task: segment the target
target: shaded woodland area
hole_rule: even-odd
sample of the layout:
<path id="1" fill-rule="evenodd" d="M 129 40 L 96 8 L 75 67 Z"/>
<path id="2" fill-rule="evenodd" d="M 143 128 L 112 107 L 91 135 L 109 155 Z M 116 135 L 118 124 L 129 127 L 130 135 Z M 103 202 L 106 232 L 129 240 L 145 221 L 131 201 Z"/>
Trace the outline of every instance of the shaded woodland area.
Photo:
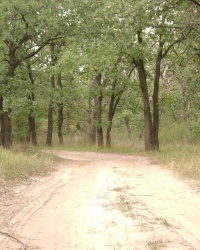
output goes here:
<path id="1" fill-rule="evenodd" d="M 13 142 L 53 145 L 53 136 L 56 132 L 60 144 L 65 144 L 65 138 L 69 136 L 84 136 L 87 140 L 88 145 L 96 145 L 101 148 L 112 146 L 112 138 L 125 131 L 128 137 L 140 136 L 144 138 L 144 150 L 157 150 L 160 146 L 159 135 L 160 121 L 168 121 L 172 123 L 189 122 L 191 132 L 196 138 L 200 137 L 200 83 L 200 5 L 198 1 L 192 0 L 176 0 L 162 1 L 158 0 L 114 1 L 103 0 L 91 1 L 87 0 L 79 1 L 50 0 L 36 1 L 17 0 L 11 1 L 1 0 L 0 32 L 1 36 L 0 45 L 0 129 L 0 143 L 3 148 L 10 149 Z M 112 136 L 113 127 L 117 132 Z"/>

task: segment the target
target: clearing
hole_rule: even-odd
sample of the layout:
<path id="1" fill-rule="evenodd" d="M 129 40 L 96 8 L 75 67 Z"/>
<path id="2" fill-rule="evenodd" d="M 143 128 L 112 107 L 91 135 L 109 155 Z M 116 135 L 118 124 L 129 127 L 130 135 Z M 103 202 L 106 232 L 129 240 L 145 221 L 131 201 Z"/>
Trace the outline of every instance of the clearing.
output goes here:
<path id="1" fill-rule="evenodd" d="M 47 176 L 34 178 L 27 184 L 21 184 L 9 189 L 2 183 L 0 191 L 0 249 L 5 250 L 25 249 L 68 250 L 152 250 L 165 249 L 178 250 L 200 250 L 200 194 L 196 186 L 175 177 L 172 172 L 153 163 L 150 158 L 121 154 L 83 152 L 51 151 L 57 155 L 66 159 L 54 172 Z"/>

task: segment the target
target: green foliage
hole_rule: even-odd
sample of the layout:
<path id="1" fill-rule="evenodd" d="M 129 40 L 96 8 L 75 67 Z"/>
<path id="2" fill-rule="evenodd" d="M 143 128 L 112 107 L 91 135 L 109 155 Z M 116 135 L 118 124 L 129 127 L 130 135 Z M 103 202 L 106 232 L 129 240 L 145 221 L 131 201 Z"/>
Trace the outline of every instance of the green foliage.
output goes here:
<path id="1" fill-rule="evenodd" d="M 58 103 L 62 103 L 64 108 L 64 134 L 71 133 L 76 135 L 77 131 L 76 125 L 80 124 L 83 133 L 87 133 L 88 98 L 97 94 L 99 89 L 91 88 L 93 80 L 97 73 L 101 72 L 103 76 L 101 89 L 103 94 L 103 124 L 105 129 L 107 122 L 107 118 L 109 99 L 112 94 L 121 96 L 113 124 L 120 129 L 124 127 L 124 120 L 126 116 L 130 121 L 131 130 L 140 135 L 143 131 L 143 119 L 142 100 L 138 78 L 134 69 L 134 59 L 140 59 L 144 61 L 146 69 L 149 93 L 152 97 L 155 66 L 155 59 L 158 52 L 159 36 L 164 44 L 164 52 L 168 49 L 174 41 L 185 35 L 183 41 L 172 46 L 162 64 L 162 78 L 159 99 L 161 116 L 170 118 L 171 123 L 191 119 L 191 136 L 195 135 L 198 139 L 199 129 L 199 84 L 200 62 L 198 52 L 199 37 L 198 32 L 198 10 L 187 1 L 152 1 L 148 0 L 126 1 L 110 1 L 104 0 L 90 1 L 86 0 L 80 1 L 37 1 L 15 0 L 10 2 L 2 0 L 0 4 L 1 11 L 0 28 L 1 39 L 0 44 L 0 93 L 4 98 L 3 110 L 7 111 L 10 107 L 13 125 L 13 139 L 25 141 L 27 132 L 27 118 L 30 112 L 36 120 L 38 131 L 42 133 L 46 132 L 48 106 L 51 100 L 54 111 L 54 129 L 57 124 L 57 117 Z M 14 58 L 15 67 L 14 78 L 10 79 L 8 75 L 10 62 L 9 54 L 10 48 L 15 49 Z M 57 77 L 61 72 L 62 78 L 62 88 L 56 85 L 55 89 L 51 87 L 50 80 L 53 75 Z M 56 44 L 54 55 L 57 61 L 53 66 L 49 46 L 52 42 Z M 32 75 L 34 80 L 34 86 L 31 84 L 27 64 L 31 66 Z M 138 43 L 138 31 L 143 42 Z M 35 94 L 35 100 L 30 100 L 31 94 Z M 41 50 L 34 54 L 39 47 Z"/>

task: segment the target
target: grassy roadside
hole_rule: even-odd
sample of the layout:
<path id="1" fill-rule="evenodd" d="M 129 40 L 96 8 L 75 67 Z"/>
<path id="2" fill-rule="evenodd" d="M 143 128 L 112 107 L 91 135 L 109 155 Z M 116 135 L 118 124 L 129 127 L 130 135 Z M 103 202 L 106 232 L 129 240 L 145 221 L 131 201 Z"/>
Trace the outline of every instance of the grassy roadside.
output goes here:
<path id="1" fill-rule="evenodd" d="M 188 178 L 196 180 L 200 183 L 200 134 L 196 134 L 191 131 L 191 123 L 175 123 L 173 124 L 165 120 L 165 126 L 162 126 L 160 133 L 160 141 L 161 143 L 159 152 L 149 152 L 148 155 L 154 158 L 157 162 L 174 171 L 180 176 L 184 178 Z"/>
<path id="2" fill-rule="evenodd" d="M 0 177 L 7 180 L 14 180 L 18 179 L 21 180 L 25 180 L 32 176 L 40 175 L 45 174 L 50 171 L 54 169 L 53 168 L 55 164 L 58 160 L 55 156 L 42 152 L 37 149 L 31 147 L 27 148 L 26 149 L 19 145 L 13 147 L 12 150 L 7 150 L 0 148 Z"/>
<path id="3" fill-rule="evenodd" d="M 173 124 L 165 122 L 165 126 L 161 126 L 160 137 L 160 151 L 148 152 L 144 152 L 143 138 L 138 138 L 138 136 L 133 134 L 131 136 L 124 133 L 116 133 L 117 137 L 113 135 L 113 147 L 108 149 L 99 149 L 95 147 L 88 146 L 85 138 L 84 137 L 77 141 L 77 137 L 74 141 L 71 139 L 65 140 L 65 146 L 59 146 L 55 139 L 55 143 L 51 148 L 47 147 L 39 147 L 35 148 L 30 146 L 26 147 L 19 145 L 14 145 L 12 150 L 5 150 L 0 147 L 0 178 L 9 179 L 26 179 L 32 176 L 44 174 L 52 170 L 55 164 L 59 159 L 51 154 L 44 153 L 43 149 L 52 149 L 76 151 L 91 151 L 113 153 L 123 153 L 147 156 L 152 158 L 159 164 L 174 171 L 184 178 L 189 178 L 200 181 L 200 136 L 192 135 L 188 124 L 178 123 Z"/>
<path id="4" fill-rule="evenodd" d="M 158 152 L 148 152 L 147 155 L 151 157 L 157 162 L 174 171 L 184 178 L 188 178 L 200 181 L 200 145 L 180 144 L 173 145 L 165 147 L 160 151 Z"/>

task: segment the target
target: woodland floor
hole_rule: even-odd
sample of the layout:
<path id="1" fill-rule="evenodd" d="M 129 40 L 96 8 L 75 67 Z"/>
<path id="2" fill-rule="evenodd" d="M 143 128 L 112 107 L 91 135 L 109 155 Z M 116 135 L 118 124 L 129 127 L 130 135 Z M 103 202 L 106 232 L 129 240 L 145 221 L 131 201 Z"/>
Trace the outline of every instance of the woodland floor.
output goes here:
<path id="1" fill-rule="evenodd" d="M 163 249 L 178 250 L 200 250 L 200 193 L 194 184 L 181 180 L 174 176 L 172 172 L 157 165 L 146 157 L 106 153 L 51 151 L 57 155 L 66 159 L 55 171 L 47 176 L 34 178 L 28 183 L 7 187 L 2 181 L 0 189 L 0 250 L 28 249 L 65 250 L 143 250 L 149 249 L 154 250 Z"/>

